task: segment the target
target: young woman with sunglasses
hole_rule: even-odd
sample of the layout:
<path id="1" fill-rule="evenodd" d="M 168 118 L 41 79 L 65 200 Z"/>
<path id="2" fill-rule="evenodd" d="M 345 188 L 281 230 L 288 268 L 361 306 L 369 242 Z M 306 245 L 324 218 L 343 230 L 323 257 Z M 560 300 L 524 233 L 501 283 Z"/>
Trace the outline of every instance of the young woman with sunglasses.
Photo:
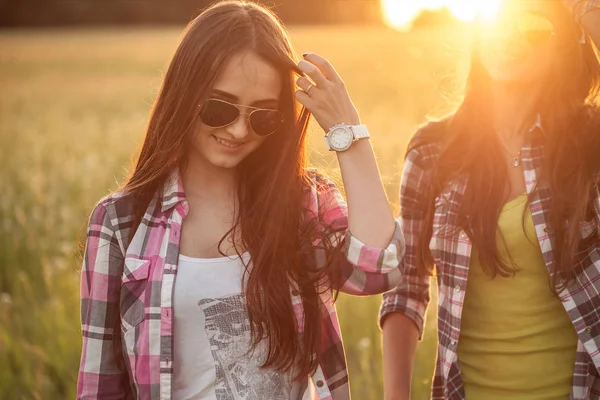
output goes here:
<path id="1" fill-rule="evenodd" d="M 600 398 L 600 147 L 600 112 L 592 103 L 600 84 L 600 65 L 589 36 L 600 40 L 600 1 L 570 2 L 576 22 L 559 1 L 539 0 L 507 0 L 496 22 L 481 26 L 472 57 L 465 98 L 453 116 L 428 124 L 417 132 L 408 148 L 401 189 L 401 211 L 407 251 L 401 266 L 403 281 L 384 297 L 381 315 L 384 343 L 385 390 L 387 399 L 408 399 L 416 343 L 423 333 L 424 316 L 429 300 L 430 279 L 434 264 L 438 287 L 438 353 L 432 393 L 432 399 L 584 400 Z"/>
<path id="2" fill-rule="evenodd" d="M 137 167 L 123 188 L 100 201 L 91 216 L 81 282 L 81 308 L 83 343 L 78 389 L 79 399 L 302 399 L 310 384 L 319 399 L 349 399 L 348 378 L 334 300 L 338 291 L 368 296 L 391 289 L 399 280 L 398 263 L 404 252 L 404 242 L 385 195 L 367 133 L 337 73 L 325 59 L 310 53 L 297 65 L 286 33 L 272 13 L 257 5 L 242 1 L 226 1 L 212 6 L 189 24 L 169 67 L 152 112 Z M 337 151 L 348 202 L 347 206 L 336 186 L 319 174 L 306 168 L 305 137 L 309 114 L 297 101 L 309 108 L 326 132 L 328 147 Z M 296 91 L 294 75 L 307 74 L 296 82 L 303 90 Z"/>

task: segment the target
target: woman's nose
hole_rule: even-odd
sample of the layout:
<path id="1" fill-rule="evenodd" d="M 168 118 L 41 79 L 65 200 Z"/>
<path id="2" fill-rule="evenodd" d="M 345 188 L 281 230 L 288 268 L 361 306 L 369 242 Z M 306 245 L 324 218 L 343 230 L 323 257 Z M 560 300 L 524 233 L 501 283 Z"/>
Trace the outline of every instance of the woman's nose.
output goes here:
<path id="1" fill-rule="evenodd" d="M 251 129 L 248 122 L 248 117 L 246 114 L 242 113 L 235 122 L 228 126 L 227 129 L 228 131 L 234 138 L 239 140 L 244 139 L 249 135 Z"/>

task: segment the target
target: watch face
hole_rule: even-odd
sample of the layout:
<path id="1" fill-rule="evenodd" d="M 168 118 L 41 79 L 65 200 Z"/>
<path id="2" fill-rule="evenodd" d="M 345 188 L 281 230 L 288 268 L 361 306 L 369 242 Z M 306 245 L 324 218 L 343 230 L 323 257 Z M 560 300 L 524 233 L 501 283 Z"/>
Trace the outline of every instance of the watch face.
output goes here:
<path id="1" fill-rule="evenodd" d="M 337 151 L 342 151 L 347 149 L 352 143 L 353 139 L 353 135 L 351 131 L 346 128 L 341 127 L 336 129 L 332 130 L 329 136 L 329 142 L 332 148 Z"/>

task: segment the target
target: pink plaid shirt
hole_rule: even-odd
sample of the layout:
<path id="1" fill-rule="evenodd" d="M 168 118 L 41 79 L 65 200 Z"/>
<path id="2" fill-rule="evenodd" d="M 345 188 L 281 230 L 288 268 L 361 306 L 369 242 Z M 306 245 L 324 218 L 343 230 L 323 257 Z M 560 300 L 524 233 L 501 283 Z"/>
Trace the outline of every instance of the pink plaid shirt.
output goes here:
<path id="1" fill-rule="evenodd" d="M 429 244 L 436 267 L 438 290 L 438 352 L 432 392 L 432 400 L 464 400 L 465 396 L 457 352 L 461 328 L 461 320 L 472 248 L 471 241 L 465 232 L 458 227 L 457 218 L 466 185 L 466 179 L 460 178 L 448 184 L 444 191 L 436 198 L 432 238 Z M 600 291 L 600 191 L 597 186 L 594 193 L 590 195 L 590 205 L 593 212 L 581 225 L 581 240 L 576 269 L 578 276 L 559 296 L 579 337 L 570 400 L 600 399 Z M 404 278 L 396 288 L 384 295 L 380 321 L 391 313 L 401 312 L 414 321 L 422 335 L 425 313 L 429 300 L 430 278 L 420 276 L 417 271 L 416 255 L 420 248 L 418 241 L 420 232 L 424 229 L 423 220 L 428 202 L 423 196 L 432 179 L 431 173 L 439 154 L 439 146 L 435 143 L 423 143 L 409 152 L 406 159 L 401 186 L 401 208 L 404 235 L 406 240 L 406 253 L 400 267 Z M 553 261 L 552 233 L 548 227 L 548 214 L 550 200 L 547 186 L 537 180 L 542 163 L 543 151 L 543 137 L 539 128 L 531 131 L 522 150 L 522 164 L 527 193 L 530 197 L 529 205 L 544 260 L 550 274 Z M 420 141 L 418 137 L 424 132 L 418 132 L 415 138 Z"/>
<path id="2" fill-rule="evenodd" d="M 177 264 L 182 223 L 188 212 L 188 206 L 178 172 L 176 170 L 165 184 L 163 192 L 156 195 L 131 241 L 127 243 L 131 223 L 130 196 L 120 192 L 103 199 L 93 211 L 90 219 L 81 282 L 81 312 L 83 343 L 78 383 L 78 399 L 171 399 L 173 372 L 173 290 L 177 272 Z M 386 250 L 365 245 L 348 233 L 345 237 L 348 261 L 339 265 L 346 280 L 340 291 L 356 295 L 369 295 L 383 292 L 395 286 L 400 280 L 399 263 L 405 248 L 400 226 L 398 223 L 393 238 Z M 322 295 L 322 342 L 318 357 L 320 362 L 316 372 L 311 378 L 318 399 L 345 400 L 350 398 L 347 372 L 340 330 L 334 304 L 330 292 Z M 306 207 L 309 215 L 317 216 L 327 225 L 348 229 L 347 207 L 340 193 L 333 184 L 311 170 L 312 186 L 307 192 Z M 303 308 L 300 296 L 291 283 L 290 294 L 298 324 L 298 333 L 303 332 Z M 122 334 L 124 369 L 119 369 L 114 357 L 113 338 L 114 334 Z M 113 332 L 118 317 L 121 322 L 121 332 Z M 315 260 L 323 260 L 322 254 L 316 254 Z M 121 315 L 117 315 L 117 305 L 120 305 Z"/>

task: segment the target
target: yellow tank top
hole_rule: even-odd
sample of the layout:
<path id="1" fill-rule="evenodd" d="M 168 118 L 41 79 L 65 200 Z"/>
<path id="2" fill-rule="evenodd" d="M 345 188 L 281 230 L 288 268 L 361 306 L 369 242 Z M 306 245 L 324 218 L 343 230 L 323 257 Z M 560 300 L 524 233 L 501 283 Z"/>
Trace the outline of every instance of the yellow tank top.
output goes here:
<path id="1" fill-rule="evenodd" d="M 573 326 L 559 299 L 551 292 L 548 272 L 541 253 L 526 195 L 523 195 L 505 204 L 499 219 L 499 228 L 504 236 L 506 247 L 498 237 L 498 249 L 504 260 L 509 260 L 509 253 L 519 270 L 514 277 L 505 278 L 498 276 L 494 279 L 485 273 L 479 263 L 476 250 L 472 254 L 462 318 L 458 355 L 467 400 L 495 400 L 499 399 L 522 400 L 568 400 L 571 391 L 576 352 L 577 336 Z M 525 211 L 525 226 L 522 218 Z"/>

